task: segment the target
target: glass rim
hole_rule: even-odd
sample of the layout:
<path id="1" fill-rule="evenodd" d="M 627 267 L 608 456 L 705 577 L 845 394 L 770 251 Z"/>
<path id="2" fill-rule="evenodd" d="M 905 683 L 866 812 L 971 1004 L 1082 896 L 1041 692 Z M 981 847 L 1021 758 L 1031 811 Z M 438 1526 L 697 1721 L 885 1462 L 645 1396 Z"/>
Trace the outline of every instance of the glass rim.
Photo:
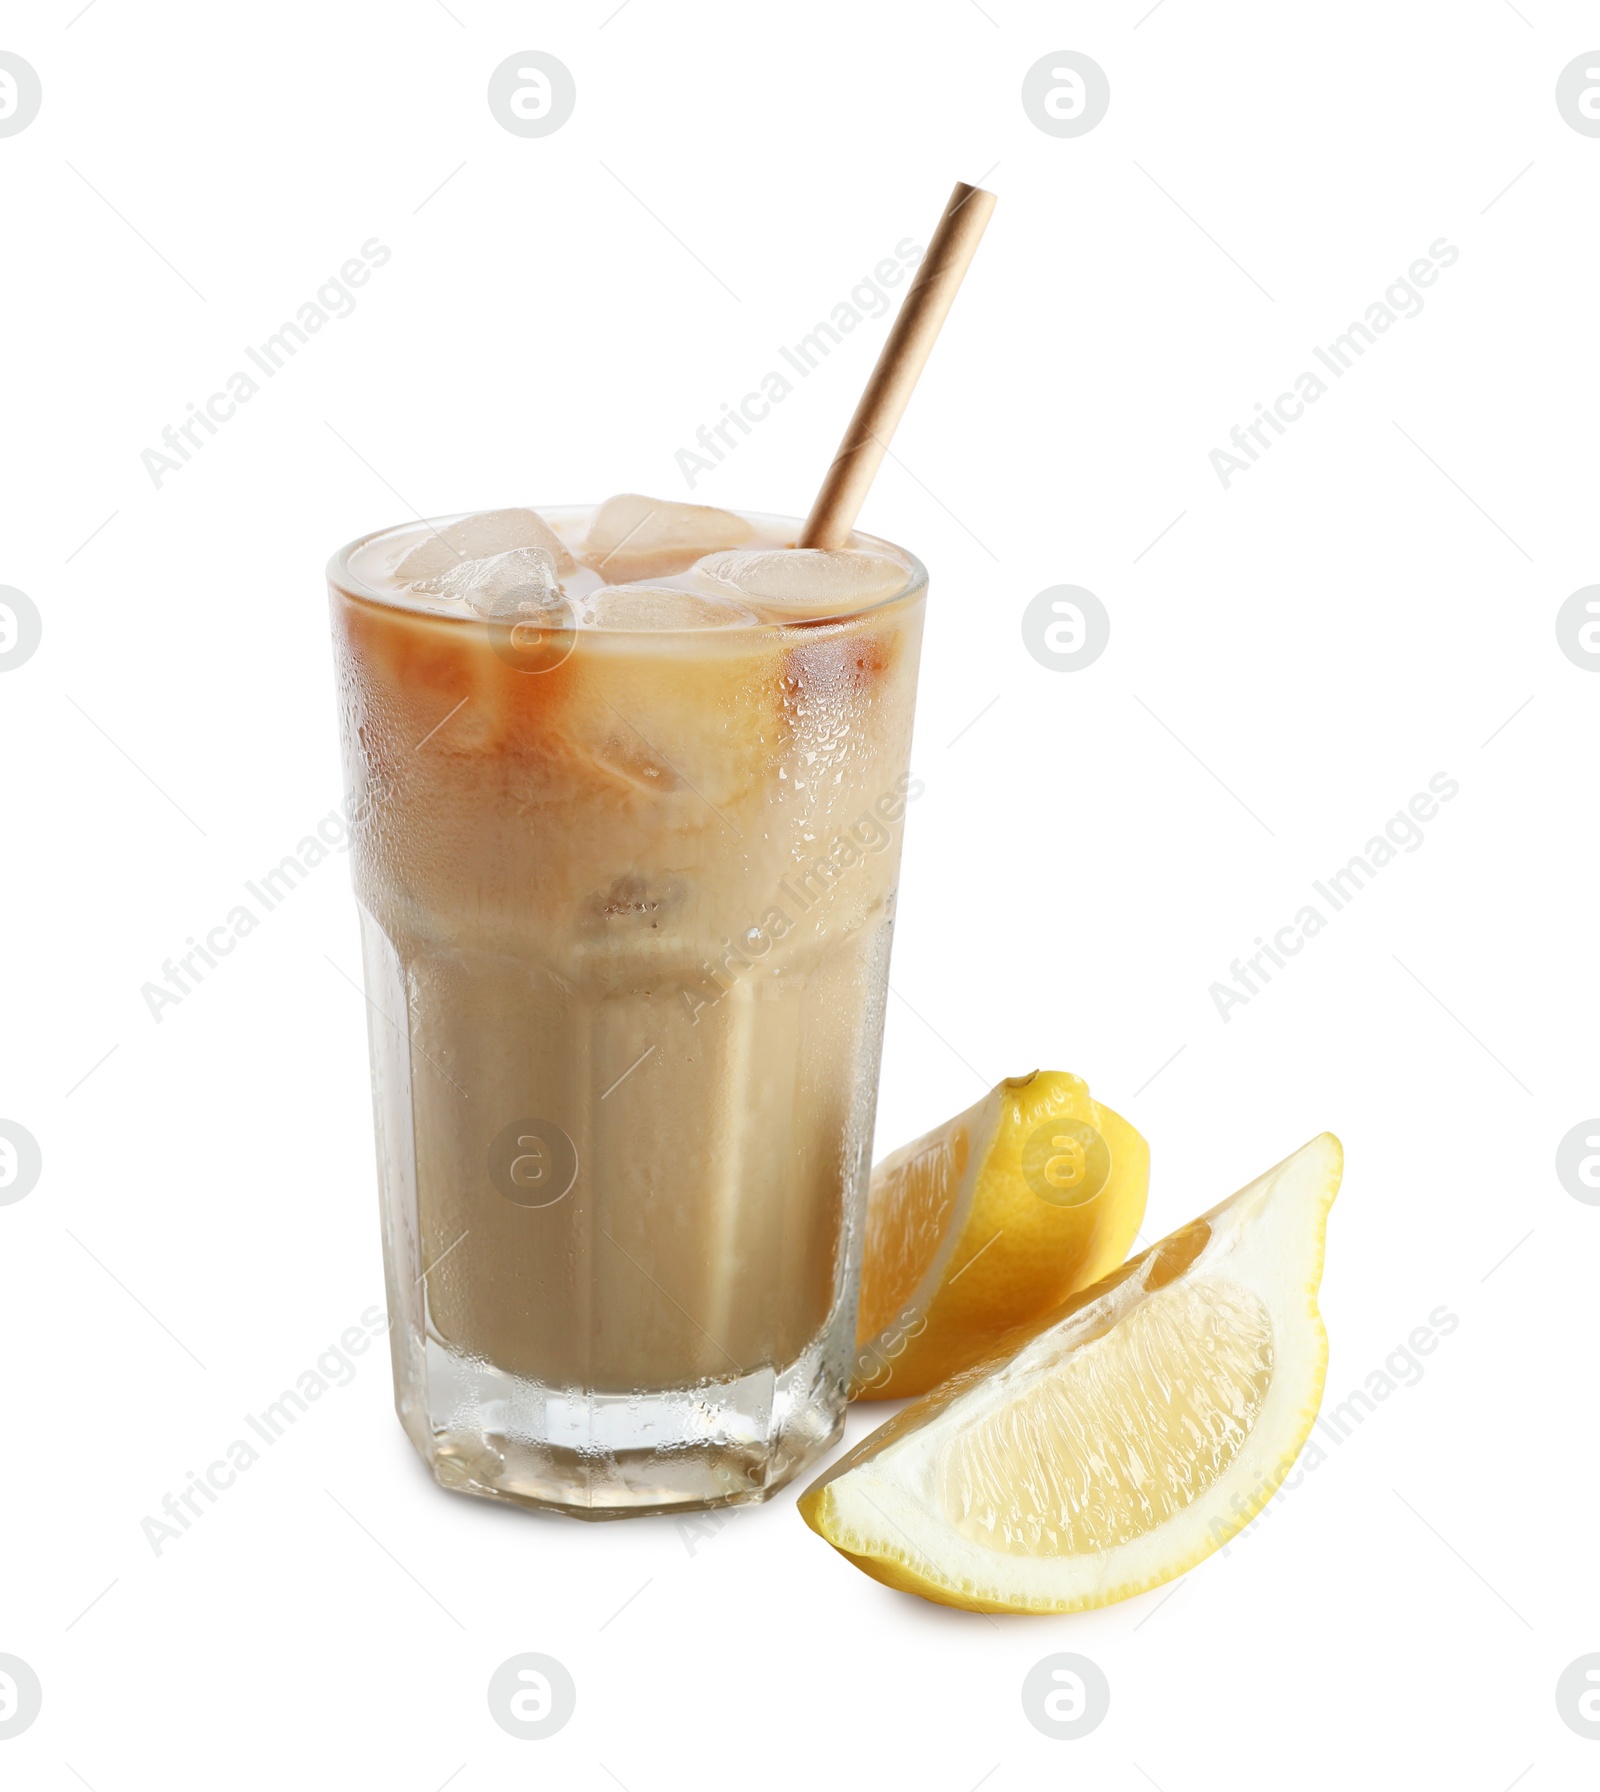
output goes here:
<path id="1" fill-rule="evenodd" d="M 900 588 L 866 606 L 823 616 L 759 621 L 714 628 L 651 629 L 586 628 L 578 631 L 587 641 L 702 638 L 726 641 L 850 623 L 915 601 L 926 594 L 928 572 L 918 557 L 892 541 L 856 529 L 849 537 L 845 547 L 867 552 L 883 549 L 907 566 L 907 578 Z M 349 564 L 358 552 L 385 536 L 419 528 L 437 531 L 486 512 L 485 508 L 412 520 L 370 531 L 339 548 L 328 560 L 325 573 L 330 587 L 344 596 L 443 627 L 481 625 L 484 619 L 470 613 L 455 615 L 402 602 L 394 591 L 386 591 L 353 575 Z M 500 506 L 486 508 L 526 507 L 554 526 L 594 514 L 599 504 Z M 730 513 L 758 525 L 774 525 L 773 533 L 798 537 L 804 519 L 754 510 L 734 510 Z"/>

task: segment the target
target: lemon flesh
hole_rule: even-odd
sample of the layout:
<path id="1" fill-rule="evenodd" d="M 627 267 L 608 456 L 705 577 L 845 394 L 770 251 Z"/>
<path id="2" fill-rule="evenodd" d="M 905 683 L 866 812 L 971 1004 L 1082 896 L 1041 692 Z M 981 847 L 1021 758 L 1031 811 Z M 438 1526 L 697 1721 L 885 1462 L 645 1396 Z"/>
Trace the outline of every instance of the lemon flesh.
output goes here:
<path id="1" fill-rule="evenodd" d="M 1068 1300 L 1045 1320 L 1014 1329 L 989 1356 L 906 1408 L 805 1491 L 798 1508 L 808 1524 L 870 1576 L 940 1603 L 987 1611 L 1066 1612 L 1112 1603 L 1168 1581 L 1229 1541 L 1270 1498 L 1302 1448 L 1321 1402 L 1327 1341 L 1317 1307 L 1327 1216 L 1342 1174 L 1342 1148 L 1326 1133 L 1207 1214 Z"/>
<path id="2" fill-rule="evenodd" d="M 973 1107 L 889 1157 L 873 1172 L 866 1218 L 853 1396 L 861 1400 L 919 1395 L 987 1354 L 999 1334 L 1051 1312 L 1070 1294 L 1094 1282 L 1124 1260 L 1142 1222 L 1149 1179 L 1149 1149 L 1142 1136 L 1113 1110 L 1093 1100 L 1083 1079 L 1065 1072 L 1045 1071 L 1005 1080 Z"/>

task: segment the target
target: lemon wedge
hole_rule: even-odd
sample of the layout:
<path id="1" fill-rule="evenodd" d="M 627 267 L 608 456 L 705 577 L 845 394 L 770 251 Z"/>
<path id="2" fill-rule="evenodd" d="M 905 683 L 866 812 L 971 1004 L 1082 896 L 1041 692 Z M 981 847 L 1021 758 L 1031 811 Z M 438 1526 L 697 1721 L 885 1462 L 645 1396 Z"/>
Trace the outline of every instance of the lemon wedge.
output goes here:
<path id="1" fill-rule="evenodd" d="M 1326 1337 L 1317 1307 L 1327 1213 L 1338 1190 L 1343 1160 L 1339 1141 L 1325 1133 L 1214 1209 L 1067 1301 L 1046 1320 L 1017 1328 L 986 1358 L 903 1410 L 808 1488 L 798 1503 L 805 1522 L 870 1576 L 937 1602 L 980 1611 L 1062 1613 L 1110 1604 L 1171 1580 L 1228 1541 L 1259 1511 L 1292 1466 L 1316 1417 L 1326 1370 Z"/>
<path id="2" fill-rule="evenodd" d="M 1086 1082 L 1064 1071 L 1039 1071 L 1003 1081 L 973 1107 L 890 1156 L 873 1171 L 868 1202 L 852 1395 L 860 1400 L 918 1395 L 984 1356 L 1003 1331 L 1051 1312 L 1066 1296 L 1094 1282 L 1124 1260 L 1142 1221 L 1149 1179 L 1149 1147 L 1137 1131 L 1112 1110 L 1092 1100 Z"/>

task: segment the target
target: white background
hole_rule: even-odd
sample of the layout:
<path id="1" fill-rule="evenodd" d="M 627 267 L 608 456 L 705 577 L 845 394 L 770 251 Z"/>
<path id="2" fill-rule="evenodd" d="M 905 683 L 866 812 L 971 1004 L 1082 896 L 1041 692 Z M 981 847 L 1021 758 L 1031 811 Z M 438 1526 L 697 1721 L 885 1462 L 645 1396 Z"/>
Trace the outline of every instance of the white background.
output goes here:
<path id="1" fill-rule="evenodd" d="M 1475 1791 L 1593 1785 L 1600 1749 L 1560 1723 L 1555 1678 L 1600 1641 L 1593 1521 L 1596 1209 L 1557 1182 L 1556 1143 L 1600 1107 L 1593 1027 L 1594 768 L 1600 683 L 1557 650 L 1555 610 L 1596 575 L 1593 363 L 1600 147 L 1557 114 L 1556 74 L 1600 37 L 1577 0 L 1339 5 L 929 0 L 849 7 L 644 0 L 520 7 L 489 0 L 289 0 L 273 6 L 12 0 L 0 40 L 41 74 L 42 112 L 0 148 L 6 358 L 0 577 L 38 604 L 44 645 L 0 683 L 6 846 L 0 1111 L 39 1138 L 43 1178 L 0 1218 L 5 1437 L 0 1645 L 40 1674 L 44 1714 L 0 1756 L 16 1787 L 682 1786 L 1203 1787 L 1428 1783 Z M 387 1363 L 377 1351 L 157 1559 L 139 1524 L 382 1294 L 355 910 L 343 859 L 327 864 L 158 1026 L 139 989 L 335 806 L 339 777 L 322 565 L 339 543 L 412 513 L 686 490 L 673 458 L 907 235 L 923 242 L 955 177 L 1002 195 L 978 261 L 861 521 L 922 555 L 933 581 L 885 1065 L 880 1153 L 1036 1064 L 1077 1070 L 1153 1142 L 1152 1238 L 1330 1126 L 1348 1150 L 1322 1292 L 1339 1400 L 1442 1304 L 1461 1321 L 1425 1366 L 1229 1550 L 1164 1591 L 1080 1618 L 990 1619 L 942 1610 L 871 1583 L 800 1524 L 789 1492 L 700 1536 L 669 1519 L 590 1527 L 447 1496 L 430 1483 L 392 1417 Z M 859 329 L 694 492 L 711 503 L 803 512 L 887 325 Z M 1260 996 L 1222 1020 L 1207 989 L 1441 771 L 1461 794 Z M 1207 458 L 1442 235 L 1460 260 L 1258 464 L 1224 491 Z M 158 490 L 139 459 L 374 235 L 393 257 L 334 322 Z M 577 1716 L 548 1742 L 516 1742 L 489 1721 L 488 1675 L 524 1649 L 556 1655 L 577 1679 Z M 1084 1741 L 1048 1740 L 1023 1718 L 1022 1676 L 1055 1650 L 1091 1655 L 1111 1682 L 1110 1717 Z M 1057 582 L 1090 587 L 1113 619 L 1109 651 L 1076 674 L 1037 665 L 1018 630 L 1027 599 Z M 559 56 L 578 83 L 571 123 L 538 141 L 501 130 L 484 101 L 490 70 L 528 47 Z M 1105 122 L 1071 141 L 1035 129 L 1019 100 L 1024 71 L 1061 47 L 1093 56 L 1112 83 Z"/>

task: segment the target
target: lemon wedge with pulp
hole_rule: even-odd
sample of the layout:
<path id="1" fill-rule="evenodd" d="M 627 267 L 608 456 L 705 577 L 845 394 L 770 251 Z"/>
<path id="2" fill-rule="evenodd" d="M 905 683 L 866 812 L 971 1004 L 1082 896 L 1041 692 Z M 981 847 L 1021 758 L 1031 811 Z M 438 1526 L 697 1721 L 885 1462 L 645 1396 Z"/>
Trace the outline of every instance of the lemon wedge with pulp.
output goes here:
<path id="1" fill-rule="evenodd" d="M 1002 1082 L 973 1107 L 890 1156 L 873 1171 L 866 1218 L 853 1396 L 868 1399 L 918 1395 L 987 1354 L 997 1336 L 1019 1323 L 1039 1318 L 1123 1261 L 1144 1217 L 1150 1150 L 1141 1135 L 1114 1111 L 1092 1100 L 1083 1079 L 1061 1071 L 1036 1072 Z"/>
<path id="2" fill-rule="evenodd" d="M 1340 1184 L 1343 1148 L 1326 1133 L 1217 1207 L 1069 1300 L 1044 1321 L 1017 1328 L 990 1356 L 903 1410 L 808 1488 L 798 1503 L 806 1522 L 870 1576 L 934 1601 L 975 1610 L 1059 1613 L 1110 1604 L 1174 1578 L 1230 1539 L 1260 1510 L 1293 1464 L 1317 1414 L 1326 1370 L 1326 1337 L 1317 1307 L 1327 1213 Z"/>

